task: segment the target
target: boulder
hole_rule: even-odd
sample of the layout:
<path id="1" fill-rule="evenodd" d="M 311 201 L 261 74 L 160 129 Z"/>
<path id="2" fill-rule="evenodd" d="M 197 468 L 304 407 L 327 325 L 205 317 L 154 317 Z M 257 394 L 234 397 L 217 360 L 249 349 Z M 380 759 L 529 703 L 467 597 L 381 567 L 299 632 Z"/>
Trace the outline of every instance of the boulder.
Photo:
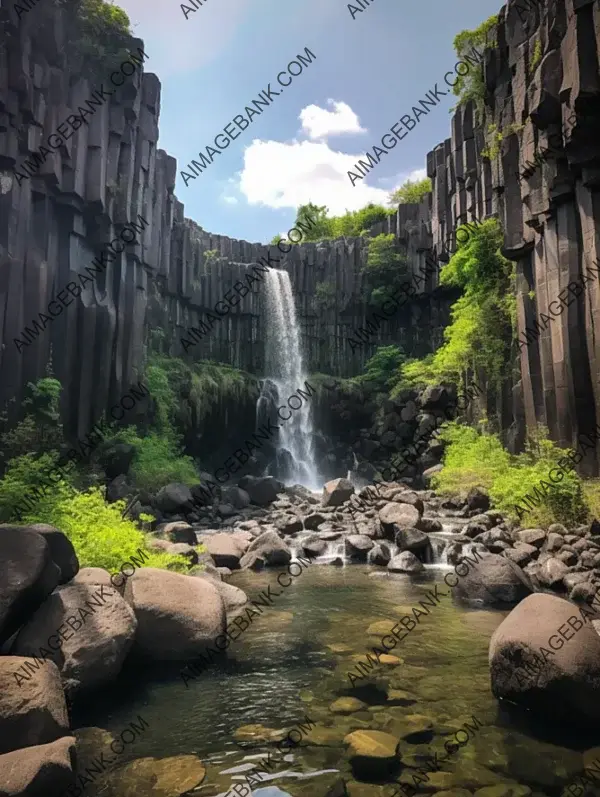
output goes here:
<path id="1" fill-rule="evenodd" d="M 379 512 L 379 519 L 383 531 L 386 536 L 392 539 L 397 528 L 412 528 L 416 527 L 420 520 L 421 514 L 417 508 L 411 504 L 405 503 L 390 502 L 383 507 Z"/>
<path id="2" fill-rule="evenodd" d="M 222 501 L 231 505 L 238 510 L 247 508 L 250 504 L 251 500 L 248 492 L 238 486 L 232 486 L 222 490 Z"/>
<path id="3" fill-rule="evenodd" d="M 443 532 L 443 526 L 440 520 L 436 518 L 424 518 L 422 517 L 419 522 L 419 529 L 424 532 L 429 533 Z"/>
<path id="4" fill-rule="evenodd" d="M 537 593 L 528 597 L 512 610 L 495 631 L 490 642 L 489 652 L 492 692 L 498 698 L 504 698 L 555 719 L 559 715 L 571 726 L 597 725 L 600 718 L 600 639 L 591 622 L 576 606 L 557 596 Z"/>
<path id="5" fill-rule="evenodd" d="M 240 567 L 257 570 L 267 566 L 281 566 L 289 564 L 291 560 L 291 550 L 287 545 L 275 531 L 266 531 L 254 540 L 248 548 L 240 561 Z"/>
<path id="6" fill-rule="evenodd" d="M 69 733 L 69 721 L 66 703 L 58 668 L 51 662 L 47 662 L 42 665 L 29 658 L 13 656 L 2 656 L 0 660 L 0 755 L 22 748 L 47 744 L 53 742 Z M 17 684 L 15 673 L 24 669 L 28 676 Z"/>
<path id="7" fill-rule="evenodd" d="M 353 774 L 360 780 L 383 780 L 392 776 L 400 768 L 400 759 L 398 750 L 399 740 L 396 736 L 376 730 L 356 730 L 346 736 L 343 741 L 350 747 L 348 752 Z"/>
<path id="8" fill-rule="evenodd" d="M 216 567 L 227 567 L 232 570 L 240 569 L 240 561 L 248 548 L 249 543 L 245 543 L 238 537 L 234 534 L 226 533 L 216 533 L 209 535 L 200 535 L 199 539 L 205 547 L 207 552 L 212 558 Z"/>
<path id="9" fill-rule="evenodd" d="M 430 547 L 430 541 L 427 534 L 414 528 L 398 528 L 395 533 L 395 542 L 398 547 L 399 551 L 423 551 Z"/>
<path id="10" fill-rule="evenodd" d="M 531 529 L 527 529 L 516 532 L 516 536 L 519 541 L 523 542 L 536 547 L 538 549 L 542 547 L 546 538 L 546 532 L 542 529 L 535 528 Z"/>
<path id="11" fill-rule="evenodd" d="M 317 528 L 328 520 L 327 516 L 323 514 L 317 512 L 309 515 L 304 518 L 304 529 L 314 530 L 319 529 Z"/>
<path id="12" fill-rule="evenodd" d="M 458 582 L 454 589 L 454 594 L 458 597 L 469 600 L 476 600 L 491 605 L 513 604 L 523 599 L 533 591 L 532 585 L 526 574 L 510 560 L 498 554 L 487 554 L 480 559 L 464 576 L 459 578 Z"/>
<path id="13" fill-rule="evenodd" d="M 175 660 L 180 661 L 197 656 L 225 629 L 226 619 L 225 605 L 216 584 L 205 578 L 198 578 L 153 568 L 147 567 L 136 571 L 127 583 L 125 594 L 133 606 L 137 620 L 137 630 L 135 636 L 135 648 L 143 657 L 159 661 Z"/>
<path id="14" fill-rule="evenodd" d="M 565 542 L 564 537 L 559 534 L 555 532 L 549 532 L 546 538 L 544 545 L 544 550 L 553 553 L 559 551 Z"/>
<path id="15" fill-rule="evenodd" d="M 407 573 L 417 573 L 424 570 L 424 566 L 418 558 L 410 551 L 405 551 L 391 558 L 386 568 L 392 572 Z"/>
<path id="16" fill-rule="evenodd" d="M 323 506 L 339 506 L 348 500 L 355 492 L 353 485 L 346 478 L 339 478 L 324 484 L 323 491 L 322 502 Z"/>
<path id="17" fill-rule="evenodd" d="M 261 506 L 265 506 L 276 500 L 278 492 L 282 492 L 284 488 L 282 484 L 273 477 L 270 476 L 264 477 L 244 476 L 239 483 L 239 487 L 246 491 L 249 496 L 252 503 Z"/>
<path id="18" fill-rule="evenodd" d="M 518 543 L 512 548 L 506 549 L 503 555 L 508 558 L 520 567 L 524 567 L 530 562 L 538 556 L 538 549 L 534 546 L 523 543 Z"/>
<path id="19" fill-rule="evenodd" d="M 74 579 L 70 582 L 70 586 L 85 585 L 99 585 L 112 586 L 111 581 L 111 574 L 107 571 L 101 568 L 91 567 L 86 568 L 82 568 L 77 574 Z"/>
<path id="20" fill-rule="evenodd" d="M 0 530 L 0 644 L 12 636 L 17 629 L 24 624 L 58 584 L 61 577 L 60 567 L 53 560 L 49 545 L 43 536 L 32 532 L 24 532 L 19 528 L 2 526 Z"/>
<path id="21" fill-rule="evenodd" d="M 189 567 L 198 564 L 199 560 L 197 550 L 192 546 L 185 543 L 174 543 L 168 542 L 165 552 L 172 555 L 180 556 L 188 560 Z"/>
<path id="22" fill-rule="evenodd" d="M 367 553 L 367 562 L 370 564 L 386 567 L 391 559 L 391 553 L 388 545 L 384 543 L 376 543 L 372 549 Z"/>
<path id="23" fill-rule="evenodd" d="M 184 521 L 178 521 L 161 524 L 156 528 L 156 533 L 162 535 L 171 542 L 176 543 L 185 543 L 191 545 L 197 545 L 197 537 L 195 532 L 190 524 Z"/>
<path id="24" fill-rule="evenodd" d="M 0 525 L 0 538 L 4 529 L 12 528 L 22 532 L 27 531 L 33 532 L 42 536 L 45 540 L 50 550 L 50 556 L 55 563 L 60 568 L 61 574 L 59 581 L 60 585 L 69 581 L 77 574 L 79 567 L 79 562 L 73 546 L 71 542 L 63 532 L 48 524 L 39 523 L 26 526 L 16 526 Z"/>
<path id="25" fill-rule="evenodd" d="M 108 774 L 108 794 L 123 797 L 177 797 L 191 793 L 198 794 L 198 788 L 206 776 L 206 767 L 196 755 L 179 755 L 165 758 L 139 758 L 129 762 Z"/>
<path id="26" fill-rule="evenodd" d="M 314 533 L 302 539 L 300 543 L 304 552 L 310 557 L 316 557 L 324 554 L 327 548 L 327 542 Z"/>
<path id="27" fill-rule="evenodd" d="M 130 606 L 113 587 L 80 584 L 76 585 L 69 584 L 58 589 L 48 598 L 21 629 L 13 642 L 10 654 L 51 659 L 60 670 L 64 689 L 69 694 L 85 689 L 96 687 L 112 681 L 116 678 L 133 643 L 136 629 L 136 619 Z M 136 572 L 145 572 L 148 568 Z"/>
<path id="28" fill-rule="evenodd" d="M 541 564 L 537 574 L 538 579 L 542 585 L 552 588 L 558 587 L 562 585 L 563 579 L 569 570 L 568 566 L 563 562 L 556 558 L 550 558 Z"/>
<path id="29" fill-rule="evenodd" d="M 191 491 L 185 484 L 179 483 L 170 483 L 159 490 L 153 502 L 160 511 L 167 514 L 177 513 L 185 513 L 191 509 L 193 504 L 193 499 Z"/>
<path id="30" fill-rule="evenodd" d="M 23 748 L 0 756 L 0 796 L 5 797 L 50 797 L 63 795 L 66 790 L 75 785 L 73 766 L 75 762 L 75 737 L 66 736 L 51 743 Z"/>
<path id="31" fill-rule="evenodd" d="M 227 616 L 236 615 L 248 602 L 248 596 L 243 590 L 231 584 L 228 584 L 212 574 L 203 572 L 195 573 L 196 578 L 205 578 L 216 587 L 223 601 Z"/>
<path id="32" fill-rule="evenodd" d="M 487 511 L 490 507 L 490 500 L 489 495 L 486 490 L 480 487 L 472 487 L 467 495 L 466 502 L 470 511 L 476 510 L 483 512 Z"/>
<path id="33" fill-rule="evenodd" d="M 278 531 L 285 535 L 291 535 L 303 530 L 304 527 L 301 519 L 294 515 L 286 514 L 275 518 L 273 522 Z"/>
<path id="34" fill-rule="evenodd" d="M 367 553 L 375 546 L 373 540 L 365 535 L 353 534 L 344 538 L 346 557 L 353 561 L 367 562 Z"/>

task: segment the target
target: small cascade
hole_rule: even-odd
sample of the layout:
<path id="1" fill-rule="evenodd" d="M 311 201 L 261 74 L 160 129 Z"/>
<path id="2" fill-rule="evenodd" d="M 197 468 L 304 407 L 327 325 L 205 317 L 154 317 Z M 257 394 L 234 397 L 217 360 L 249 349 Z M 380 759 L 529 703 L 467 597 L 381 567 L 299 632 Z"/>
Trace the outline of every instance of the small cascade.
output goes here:
<path id="1" fill-rule="evenodd" d="M 300 399 L 297 390 L 305 388 L 307 377 L 304 371 L 300 342 L 300 333 L 289 275 L 285 271 L 270 269 L 265 276 L 266 325 L 265 338 L 265 365 L 266 375 L 257 404 L 257 428 L 269 418 L 280 426 L 276 443 L 277 453 L 273 474 L 287 485 L 300 484 L 312 490 L 321 490 L 322 482 L 315 466 L 311 398 Z M 294 404 L 300 401 L 300 406 L 295 408 L 287 401 L 295 396 Z M 282 407 L 287 421 L 277 414 L 278 407 Z"/>

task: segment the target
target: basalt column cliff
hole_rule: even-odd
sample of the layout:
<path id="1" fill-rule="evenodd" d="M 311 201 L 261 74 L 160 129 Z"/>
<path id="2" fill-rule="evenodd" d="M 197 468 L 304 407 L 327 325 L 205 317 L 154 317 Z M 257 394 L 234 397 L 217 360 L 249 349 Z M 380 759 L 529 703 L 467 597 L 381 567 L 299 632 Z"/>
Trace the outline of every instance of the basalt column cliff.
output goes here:
<path id="1" fill-rule="evenodd" d="M 16 26 L 5 4 L 0 10 L 6 45 L 0 52 L 0 403 L 16 397 L 15 413 L 26 384 L 44 375 L 49 361 L 64 386 L 63 413 L 71 433 L 82 433 L 139 375 L 149 330 L 163 329 L 163 344 L 172 355 L 211 359 L 260 373 L 264 356 L 261 288 L 248 295 L 186 356 L 179 341 L 268 250 L 289 271 L 297 300 L 309 368 L 348 376 L 358 372 L 379 343 L 398 342 L 410 356 L 422 356 L 440 343 L 453 295 L 432 293 L 436 277 L 363 348 L 353 353 L 348 341 L 353 329 L 364 324 L 368 311 L 361 290 L 367 248 L 362 238 L 296 246 L 287 257 L 265 246 L 211 234 L 184 216 L 184 206 L 174 195 L 177 161 L 157 147 L 161 87 L 156 75 L 138 72 L 64 145 L 50 154 L 35 175 L 18 184 L 13 172 L 97 87 L 69 70 L 65 57 L 65 11 L 41 3 Z M 440 256 L 442 241 L 463 221 L 498 214 L 505 230 L 505 254 L 516 261 L 519 321 L 522 331 L 579 272 L 585 254 L 590 264 L 596 259 L 598 244 L 596 229 L 599 143 L 593 111 L 599 107 L 598 43 L 600 36 L 600 11 L 597 0 L 541 1 L 538 10 L 525 10 L 523 1 L 501 9 L 495 47 L 485 52 L 485 118 L 478 127 L 471 103 L 452 116 L 452 136 L 426 156 L 434 187 L 432 198 L 421 205 L 403 205 L 381 231 L 394 232 L 408 258 L 409 271 L 418 272 L 428 255 Z M 566 444 L 596 421 L 599 395 L 594 331 L 597 288 L 591 285 L 583 302 L 573 305 L 521 354 L 515 344 L 515 379 L 498 402 L 502 418 L 517 444 L 526 425 L 545 422 L 554 438 Z M 149 222 L 137 240 L 107 265 L 105 272 L 19 353 L 14 341 L 68 282 L 82 272 L 123 227 L 141 217 Z M 548 136 L 555 132 L 566 142 L 559 155 L 549 155 L 520 183 L 515 175 L 547 149 Z M 485 132 L 493 122 L 500 131 L 510 129 L 495 160 L 484 159 Z M 333 283 L 333 304 L 325 307 L 317 301 L 317 284 Z M 534 55 L 541 47 L 541 60 L 535 65 Z"/>

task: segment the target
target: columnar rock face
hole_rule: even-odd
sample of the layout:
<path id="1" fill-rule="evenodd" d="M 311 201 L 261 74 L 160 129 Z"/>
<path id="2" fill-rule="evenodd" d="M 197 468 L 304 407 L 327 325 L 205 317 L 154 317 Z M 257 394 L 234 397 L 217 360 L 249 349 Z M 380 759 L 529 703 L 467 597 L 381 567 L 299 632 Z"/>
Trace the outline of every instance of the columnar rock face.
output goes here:
<path id="1" fill-rule="evenodd" d="M 98 87 L 66 69 L 63 11 L 41 3 L 14 27 L 5 2 L 0 1 L 0 21 L 10 36 L 0 54 L 0 406 L 15 397 L 9 411 L 17 413 L 26 383 L 42 377 L 49 361 L 65 388 L 62 407 L 70 432 L 81 434 L 139 377 L 145 345 L 158 336 L 170 355 L 219 360 L 260 374 L 264 358 L 263 280 L 185 354 L 181 341 L 255 265 L 269 251 L 291 275 L 309 368 L 348 376 L 359 372 L 379 343 L 399 342 L 410 356 L 422 356 L 440 344 L 454 296 L 446 291 L 431 295 L 438 279 L 433 273 L 417 295 L 353 352 L 350 340 L 371 314 L 362 297 L 362 269 L 367 251 L 361 238 L 295 246 L 287 256 L 272 247 L 210 234 L 184 215 L 184 205 L 174 196 L 177 162 L 157 147 L 161 84 L 155 75 L 137 71 L 67 142 L 52 151 L 33 176 L 18 180 L 14 173 Z M 497 214 L 505 227 L 505 254 L 516 261 L 520 336 L 578 274 L 584 262 L 594 263 L 599 243 L 596 229 L 598 170 L 599 71 L 600 10 L 597 0 L 542 0 L 535 4 L 510 2 L 500 11 L 496 48 L 485 53 L 486 116 L 478 127 L 471 103 L 452 117 L 451 136 L 426 157 L 434 194 L 420 205 L 405 205 L 374 232 L 394 232 L 412 274 L 418 273 L 429 255 L 440 259 L 442 244 L 461 222 Z M 596 361 L 596 282 L 588 284 L 585 297 L 572 305 L 520 353 L 521 381 L 507 387 L 500 403 L 505 427 L 511 427 L 510 440 L 517 445 L 526 427 L 542 421 L 561 444 L 572 444 L 576 435 L 594 426 L 600 398 Z M 73 282 L 130 222 L 144 228 L 58 317 L 42 322 L 38 316 L 69 282 Z M 481 156 L 489 123 L 507 132 L 499 157 L 490 162 Z M 318 301 L 318 283 L 334 285 L 330 308 Z M 520 183 L 516 176 L 539 152 L 543 158 Z M 597 462 L 588 452 L 584 466 L 594 471 Z M 563 147 L 547 151 L 558 134 Z M 40 331 L 23 332 L 37 319 Z M 14 339 L 31 341 L 18 348 Z M 133 51 L 144 43 L 132 39 Z"/>
<path id="2" fill-rule="evenodd" d="M 525 429 L 541 422 L 549 428 L 551 437 L 562 445 L 576 447 L 576 436 L 590 431 L 600 419 L 600 373 L 597 365 L 599 277 L 584 283 L 585 292 L 578 300 L 565 290 L 571 282 L 580 282 L 582 271 L 597 262 L 600 246 L 600 142 L 597 134 L 600 128 L 600 4 L 595 0 L 543 0 L 532 3 L 511 0 L 499 13 L 496 48 L 486 51 L 485 80 L 487 93 L 484 122 L 475 126 L 473 106 L 462 108 L 452 119 L 452 136 L 428 155 L 428 173 L 434 182 L 431 228 L 434 248 L 438 253 L 449 231 L 468 218 L 497 214 L 505 230 L 504 254 L 516 262 L 519 343 L 514 351 L 521 378 L 515 385 L 508 385 L 503 398 L 503 427 L 513 425 L 508 441 L 518 445 Z M 505 135 L 498 156 L 489 161 L 481 157 L 489 124 Z M 597 454 L 590 446 L 581 465 L 587 473 L 597 472 Z M 568 307 L 551 303 L 562 298 Z M 542 328 L 536 335 L 534 321 Z"/>

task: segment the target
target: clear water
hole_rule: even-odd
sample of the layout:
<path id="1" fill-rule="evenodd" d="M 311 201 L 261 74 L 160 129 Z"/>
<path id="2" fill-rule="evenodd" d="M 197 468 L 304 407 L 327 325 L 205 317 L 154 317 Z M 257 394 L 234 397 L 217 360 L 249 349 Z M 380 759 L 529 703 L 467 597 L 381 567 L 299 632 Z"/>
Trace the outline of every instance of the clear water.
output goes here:
<path id="1" fill-rule="evenodd" d="M 141 714 L 150 726 L 121 759 L 197 754 L 208 768 L 205 780 L 194 794 L 212 797 L 225 794 L 232 784 L 243 780 L 242 769 L 276 749 L 264 743 L 242 748 L 233 737 L 239 726 L 259 723 L 271 729 L 289 728 L 307 715 L 318 724 L 319 732 L 312 742 L 308 736 L 277 769 L 269 783 L 254 790 L 254 797 L 323 797 L 340 774 L 347 780 L 350 797 L 390 797 L 395 787 L 383 783 L 359 782 L 351 771 L 343 736 L 360 727 L 404 735 L 410 715 L 423 715 L 433 722 L 433 737 L 425 744 L 401 743 L 402 753 L 443 751 L 448 734 L 476 716 L 483 725 L 445 768 L 454 773 L 454 789 L 466 787 L 473 794 L 479 787 L 509 780 L 530 787 L 536 797 L 557 797 L 574 773 L 581 769 L 581 750 L 593 746 L 595 740 L 576 735 L 574 731 L 500 705 L 491 694 L 487 658 L 490 637 L 507 612 L 469 609 L 454 604 L 448 594 L 391 653 L 405 660 L 399 667 L 378 667 L 378 689 L 352 693 L 347 674 L 354 666 L 353 656 L 364 656 L 382 637 L 366 633 L 373 622 L 386 621 L 390 628 L 437 583 L 441 594 L 450 592 L 442 581 L 443 570 L 429 569 L 418 577 L 390 576 L 367 566 L 353 565 L 342 568 L 311 565 L 283 591 L 275 582 L 277 572 L 237 574 L 231 581 L 254 597 L 269 584 L 282 595 L 238 639 L 223 658 L 222 665 L 197 678 L 187 689 L 176 673 L 158 673 L 145 666 L 128 668 L 118 690 L 111 688 L 75 707 L 74 726 L 97 725 L 118 734 Z M 369 704 L 367 709 L 346 717 L 331 713 L 329 705 L 340 696 L 353 694 Z M 408 692 L 407 705 L 385 705 L 385 690 L 392 688 Z M 423 796 L 441 790 L 423 783 Z M 112 793 L 109 797 L 130 797 Z"/>

